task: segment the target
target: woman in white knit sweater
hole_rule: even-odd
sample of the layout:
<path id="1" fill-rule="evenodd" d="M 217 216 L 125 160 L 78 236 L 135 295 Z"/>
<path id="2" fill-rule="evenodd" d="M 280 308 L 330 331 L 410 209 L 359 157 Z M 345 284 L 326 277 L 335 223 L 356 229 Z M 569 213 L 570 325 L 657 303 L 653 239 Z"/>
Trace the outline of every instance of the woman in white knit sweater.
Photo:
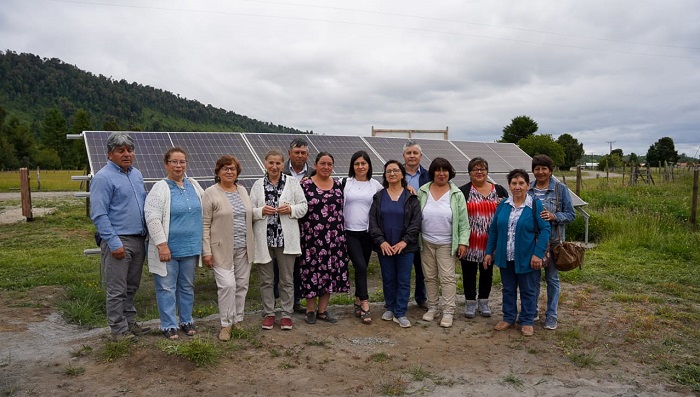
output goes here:
<path id="1" fill-rule="evenodd" d="M 255 254 L 253 262 L 258 264 L 258 270 L 263 308 L 262 328 L 268 330 L 273 328 L 276 320 L 274 309 L 275 305 L 273 259 L 276 259 L 279 269 L 279 285 L 281 304 L 280 329 L 290 331 L 293 327 L 291 316 L 294 298 L 293 277 L 295 258 L 301 254 L 298 219 L 307 213 L 307 201 L 297 179 L 283 174 L 284 156 L 281 151 L 271 150 L 265 156 L 266 175 L 255 182 L 251 190 L 251 200 L 253 208 L 253 228 L 255 239 Z"/>

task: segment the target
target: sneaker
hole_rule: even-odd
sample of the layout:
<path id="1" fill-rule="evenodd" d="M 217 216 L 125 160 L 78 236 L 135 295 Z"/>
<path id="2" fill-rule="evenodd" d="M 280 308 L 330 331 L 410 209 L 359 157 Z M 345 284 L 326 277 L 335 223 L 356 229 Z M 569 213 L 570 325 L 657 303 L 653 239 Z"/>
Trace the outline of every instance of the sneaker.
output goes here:
<path id="1" fill-rule="evenodd" d="M 404 316 L 397 318 L 398 317 L 393 317 L 392 321 L 398 323 L 400 327 L 405 328 L 411 327 L 411 323 L 410 322 L 407 318 L 408 317 Z"/>
<path id="2" fill-rule="evenodd" d="M 426 321 L 433 321 L 438 312 L 437 308 L 433 307 L 432 307 L 428 309 L 428 310 L 422 317 L 423 320 Z"/>
<path id="3" fill-rule="evenodd" d="M 529 325 L 525 325 L 521 327 L 521 332 L 523 336 L 531 336 L 534 334 L 534 330 L 533 326 Z"/>
<path id="4" fill-rule="evenodd" d="M 282 330 L 292 330 L 293 328 L 293 323 L 291 319 L 292 318 L 281 318 L 280 322 L 280 326 Z"/>
<path id="5" fill-rule="evenodd" d="M 180 329 L 188 336 L 194 336 L 197 332 L 194 323 L 185 323 L 180 325 Z"/>
<path id="6" fill-rule="evenodd" d="M 270 316 L 265 316 L 263 321 L 262 324 L 262 329 L 266 330 L 270 330 L 273 329 L 275 322 L 275 316 L 269 315 Z"/>
<path id="7" fill-rule="evenodd" d="M 465 306 L 465 317 L 470 319 L 475 317 L 477 308 L 477 301 L 475 300 L 467 300 Z"/>
<path id="8" fill-rule="evenodd" d="M 557 328 L 558 324 L 557 318 L 552 316 L 548 316 L 545 321 L 545 323 L 544 328 L 550 330 L 554 330 Z"/>
<path id="9" fill-rule="evenodd" d="M 478 312 L 479 310 L 481 316 L 484 317 L 491 317 L 492 313 L 490 308 L 488 304 L 488 299 L 478 299 Z"/>
<path id="10" fill-rule="evenodd" d="M 231 338 L 231 331 L 232 327 L 222 327 L 218 336 L 219 341 L 229 341 Z"/>
<path id="11" fill-rule="evenodd" d="M 448 328 L 452 326 L 453 322 L 453 315 L 448 313 L 444 313 L 441 320 L 440 325 L 442 327 Z"/>
<path id="12" fill-rule="evenodd" d="M 147 333 L 152 329 L 149 327 L 144 327 L 140 325 L 136 322 L 131 322 L 133 323 L 128 323 L 128 329 L 132 334 L 136 336 L 140 336 L 145 334 Z"/>
<path id="13" fill-rule="evenodd" d="M 392 311 L 388 311 L 388 310 L 384 312 L 382 316 L 381 315 L 382 320 L 388 321 L 392 321 L 393 318 L 394 320 L 394 314 Z"/>
<path id="14" fill-rule="evenodd" d="M 138 342 L 139 338 L 135 335 L 132 333 L 128 331 L 117 334 L 111 334 L 110 339 L 114 342 L 122 342 L 133 343 Z"/>

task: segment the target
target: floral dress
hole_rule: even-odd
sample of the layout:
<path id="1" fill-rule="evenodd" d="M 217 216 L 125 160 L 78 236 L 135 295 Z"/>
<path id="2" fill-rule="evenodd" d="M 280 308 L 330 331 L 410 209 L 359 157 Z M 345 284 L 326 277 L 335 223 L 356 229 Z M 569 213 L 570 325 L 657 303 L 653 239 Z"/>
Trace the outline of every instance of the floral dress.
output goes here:
<path id="1" fill-rule="evenodd" d="M 332 188 L 328 190 L 321 190 L 310 178 L 300 182 L 308 203 L 308 210 L 306 214 L 300 221 L 302 254 L 300 263 L 301 291 L 302 296 L 309 298 L 321 296 L 327 293 L 349 292 L 350 286 L 348 274 L 348 258 L 344 225 L 343 208 L 343 193 L 340 182 L 335 180 Z"/>

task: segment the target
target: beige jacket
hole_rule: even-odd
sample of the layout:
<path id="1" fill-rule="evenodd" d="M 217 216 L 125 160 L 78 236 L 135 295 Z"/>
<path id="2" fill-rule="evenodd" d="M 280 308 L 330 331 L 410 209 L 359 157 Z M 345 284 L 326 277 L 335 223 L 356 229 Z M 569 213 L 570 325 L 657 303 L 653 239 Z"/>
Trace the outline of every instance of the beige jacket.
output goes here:
<path id="1" fill-rule="evenodd" d="M 233 266 L 233 211 L 224 191 L 218 183 L 206 189 L 202 197 L 203 219 L 203 256 L 212 255 L 215 266 L 230 270 Z M 240 185 L 236 185 L 246 211 L 246 241 L 248 262 L 252 263 L 254 255 L 254 238 L 252 228 L 252 205 L 246 189 Z"/>

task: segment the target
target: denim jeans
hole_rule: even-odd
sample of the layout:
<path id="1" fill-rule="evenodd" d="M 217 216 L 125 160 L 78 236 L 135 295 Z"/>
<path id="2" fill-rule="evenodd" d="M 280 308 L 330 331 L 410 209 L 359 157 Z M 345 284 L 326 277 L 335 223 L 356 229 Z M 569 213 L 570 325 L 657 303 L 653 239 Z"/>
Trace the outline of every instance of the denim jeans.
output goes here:
<path id="1" fill-rule="evenodd" d="M 423 303 L 427 301 L 427 296 L 425 284 L 425 278 L 423 273 L 421 257 L 420 253 L 416 252 L 413 259 L 413 267 L 415 271 L 415 288 L 414 297 L 415 301 L 419 304 Z"/>
<path id="2" fill-rule="evenodd" d="M 378 253 L 378 258 L 381 270 L 385 302 L 387 310 L 392 311 L 396 318 L 406 316 L 407 309 L 410 292 L 411 270 L 413 266 L 413 261 L 414 253 L 403 253 L 397 255 L 387 256 Z"/>
<path id="3" fill-rule="evenodd" d="M 194 284 L 195 268 L 198 262 L 198 256 L 189 256 L 180 258 L 172 258 L 166 265 L 167 272 L 166 276 L 160 276 L 154 273 L 154 282 L 159 313 L 161 322 L 160 329 L 164 330 L 172 328 L 177 328 L 181 324 L 193 324 L 192 314 L 194 299 Z"/>
<path id="4" fill-rule="evenodd" d="M 532 325 L 533 323 L 537 308 L 537 300 L 538 282 L 541 275 L 541 271 L 532 271 L 527 273 L 519 274 L 515 272 L 515 261 L 506 261 L 507 268 L 499 268 L 503 287 L 502 291 L 503 297 L 502 312 L 503 310 L 503 321 L 510 324 L 514 324 L 518 316 L 517 303 L 517 294 L 519 289 L 521 302 L 520 319 L 522 325 Z"/>
<path id="5" fill-rule="evenodd" d="M 547 300 L 546 317 L 552 317 L 557 318 L 558 303 L 560 294 L 560 288 L 559 271 L 552 263 L 550 265 L 544 268 L 545 279 L 547 286 Z M 537 284 L 537 295 L 539 298 L 540 288 L 540 283 Z"/>

